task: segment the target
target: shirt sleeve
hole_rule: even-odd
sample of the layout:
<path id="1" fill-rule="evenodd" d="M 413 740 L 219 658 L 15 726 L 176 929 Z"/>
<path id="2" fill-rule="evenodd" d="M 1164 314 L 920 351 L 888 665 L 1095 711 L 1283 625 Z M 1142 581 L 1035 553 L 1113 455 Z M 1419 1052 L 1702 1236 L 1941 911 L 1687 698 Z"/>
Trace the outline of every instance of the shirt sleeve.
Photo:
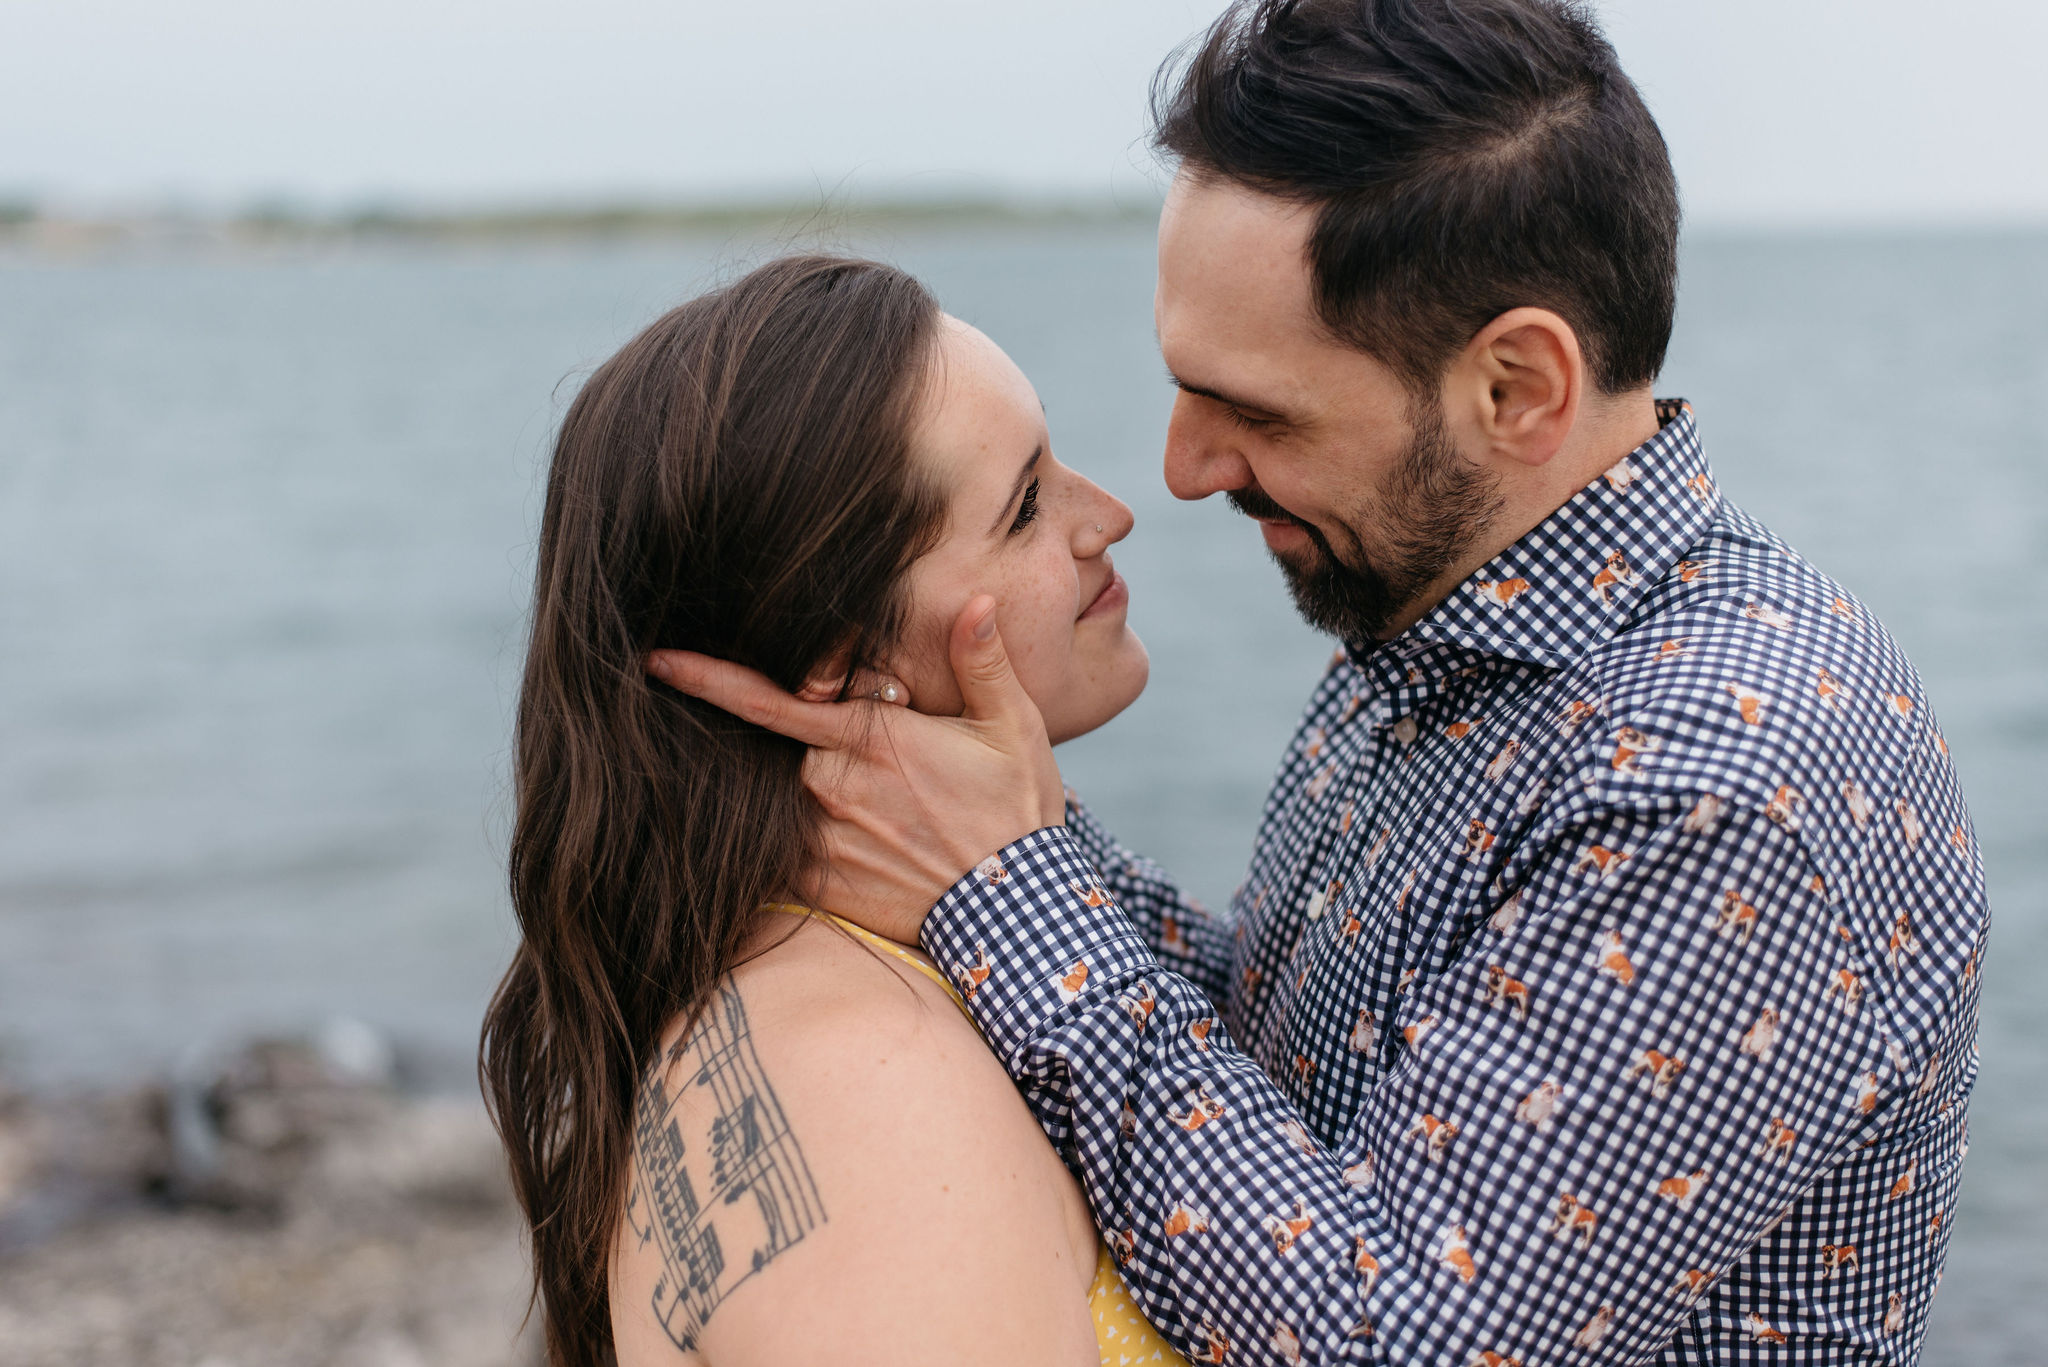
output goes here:
<path id="1" fill-rule="evenodd" d="M 1636 1361 L 1671 1338 L 1704 1286 L 1736 1262 L 1817 1177 L 1885 1118 L 1880 1036 L 1854 996 L 1831 989 L 1843 941 L 1795 841 L 1759 812 L 1735 809 L 1704 825 L 1677 796 L 1667 805 L 1592 814 L 1524 844 L 1493 914 L 1445 927 L 1393 1022 L 1402 1042 L 1346 1134 L 1312 1134 L 1285 1089 L 1232 1046 L 1202 991 L 1164 969 L 1098 882 L 1071 833 L 1048 827 L 1007 848 L 947 894 L 926 922 L 925 945 L 942 964 L 984 966 L 969 1010 L 1077 1171 L 1132 1292 L 1154 1323 L 1195 1361 L 1436 1364 Z"/>
<path id="2" fill-rule="evenodd" d="M 1109 833 L 1071 790 L 1067 791 L 1065 823 L 1083 859 L 1092 866 L 1104 888 L 1131 921 L 1161 967 L 1188 980 L 1213 1001 L 1226 1004 L 1234 952 L 1229 925 L 1197 899 L 1186 894 L 1162 866 L 1131 851 Z"/>

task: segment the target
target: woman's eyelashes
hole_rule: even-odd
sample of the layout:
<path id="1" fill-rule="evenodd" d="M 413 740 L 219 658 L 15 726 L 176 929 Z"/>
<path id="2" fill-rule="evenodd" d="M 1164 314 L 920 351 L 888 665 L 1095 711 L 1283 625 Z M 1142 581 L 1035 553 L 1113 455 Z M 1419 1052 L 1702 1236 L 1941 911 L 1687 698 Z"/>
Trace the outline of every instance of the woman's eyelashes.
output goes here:
<path id="1" fill-rule="evenodd" d="M 1034 521 L 1037 514 L 1037 504 L 1040 482 L 1038 478 L 1033 478 L 1025 488 L 1018 511 L 1009 529 L 1009 535 L 1019 534 Z"/>

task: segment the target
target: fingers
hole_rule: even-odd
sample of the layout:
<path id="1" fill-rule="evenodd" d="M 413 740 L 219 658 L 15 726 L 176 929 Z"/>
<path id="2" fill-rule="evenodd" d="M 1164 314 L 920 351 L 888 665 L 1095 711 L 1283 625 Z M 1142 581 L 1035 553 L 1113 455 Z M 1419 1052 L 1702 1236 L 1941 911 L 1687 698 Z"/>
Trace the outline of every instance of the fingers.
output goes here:
<path id="1" fill-rule="evenodd" d="M 965 706 L 964 713 L 969 718 L 987 720 L 1035 709 L 1012 670 L 996 621 L 995 598 L 980 594 L 966 605 L 953 628 L 950 644 L 951 662 Z"/>
<path id="2" fill-rule="evenodd" d="M 984 594 L 970 601 L 955 624 L 951 639 L 952 665 L 965 703 L 964 716 L 970 720 L 998 723 L 998 732 L 1008 734 L 1001 746 L 1029 765 L 1028 781 L 1021 790 L 1035 794 L 1039 825 L 1060 824 L 1064 819 L 1063 789 L 1040 711 L 1013 671 L 997 626 L 994 599 Z"/>
<path id="3" fill-rule="evenodd" d="M 694 652 L 658 649 L 650 653 L 645 664 L 648 672 L 677 690 L 706 701 L 739 718 L 814 747 L 837 748 L 848 743 L 857 720 L 854 709 L 838 704 L 807 702 L 793 696 L 756 671 Z"/>
<path id="4" fill-rule="evenodd" d="M 886 794 L 880 792 L 873 771 L 867 767 L 860 752 L 851 747 L 832 749 L 814 747 L 806 754 L 802 767 L 803 782 L 828 817 L 842 819 L 860 814 L 870 803 L 885 803 L 900 795 L 893 791 Z"/>

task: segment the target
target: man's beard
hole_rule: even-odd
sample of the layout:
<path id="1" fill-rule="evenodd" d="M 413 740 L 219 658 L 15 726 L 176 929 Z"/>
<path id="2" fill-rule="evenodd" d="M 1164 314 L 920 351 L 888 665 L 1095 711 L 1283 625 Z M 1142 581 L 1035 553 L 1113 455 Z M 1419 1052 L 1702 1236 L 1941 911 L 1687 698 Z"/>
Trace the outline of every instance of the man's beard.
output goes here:
<path id="1" fill-rule="evenodd" d="M 1313 627 L 1354 645 L 1379 638 L 1415 599 L 1467 551 L 1501 508 L 1496 480 L 1465 461 L 1449 438 L 1439 406 L 1433 403 L 1414 413 L 1415 436 L 1392 470 L 1374 519 L 1381 552 L 1369 558 L 1356 525 L 1339 522 L 1347 553 L 1341 557 L 1320 529 L 1292 515 L 1258 490 L 1232 490 L 1226 497 L 1238 511 L 1254 518 L 1289 521 L 1307 534 L 1314 550 L 1295 559 L 1274 551 L 1300 615 Z"/>

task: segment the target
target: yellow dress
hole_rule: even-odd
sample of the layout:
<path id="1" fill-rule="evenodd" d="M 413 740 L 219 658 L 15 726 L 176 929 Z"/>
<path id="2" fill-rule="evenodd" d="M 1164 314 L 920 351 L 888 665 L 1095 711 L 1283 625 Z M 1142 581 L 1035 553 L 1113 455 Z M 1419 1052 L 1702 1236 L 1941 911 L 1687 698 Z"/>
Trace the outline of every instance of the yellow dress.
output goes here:
<path id="1" fill-rule="evenodd" d="M 1188 1367 L 1187 1363 L 1140 1312 L 1121 1279 L 1108 1246 L 1098 1245 L 1097 1270 L 1087 1293 L 1103 1367 Z M 965 1014 L 968 1009 L 957 988 L 925 957 L 833 914 L 789 904 L 769 904 L 772 910 L 829 920 L 862 941 L 902 961 L 941 986 Z"/>

